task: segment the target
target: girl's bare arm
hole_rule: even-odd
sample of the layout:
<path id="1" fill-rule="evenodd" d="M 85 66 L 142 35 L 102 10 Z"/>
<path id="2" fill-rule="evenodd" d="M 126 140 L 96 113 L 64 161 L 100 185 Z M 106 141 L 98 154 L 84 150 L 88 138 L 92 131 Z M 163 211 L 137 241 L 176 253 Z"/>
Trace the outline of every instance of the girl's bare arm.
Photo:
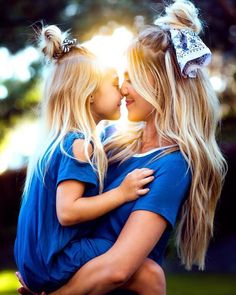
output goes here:
<path id="1" fill-rule="evenodd" d="M 57 188 L 56 205 L 57 215 L 60 223 L 64 226 L 68 226 L 82 222 L 95 219 L 103 215 L 127 202 L 135 200 L 140 196 L 145 194 L 150 190 L 147 188 L 142 188 L 147 184 L 151 182 L 154 178 L 152 175 L 154 170 L 143 168 L 141 169 L 137 169 L 128 174 L 120 185 L 113 189 L 100 195 L 88 197 L 83 197 L 86 184 L 77 180 L 67 180 L 60 183 Z M 83 149 L 83 140 L 77 139 L 73 144 L 73 153 L 76 159 L 80 161 L 87 161 Z M 92 151 L 92 147 L 90 147 L 90 154 Z"/>

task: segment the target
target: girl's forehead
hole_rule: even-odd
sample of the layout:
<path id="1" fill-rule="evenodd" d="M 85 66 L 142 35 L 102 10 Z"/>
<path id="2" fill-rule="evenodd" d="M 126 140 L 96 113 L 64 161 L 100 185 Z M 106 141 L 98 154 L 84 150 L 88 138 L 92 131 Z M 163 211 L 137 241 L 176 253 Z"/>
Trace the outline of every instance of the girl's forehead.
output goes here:
<path id="1" fill-rule="evenodd" d="M 118 75 L 117 71 L 113 68 L 108 68 L 105 73 L 105 76 L 108 78 L 113 79 L 118 77 Z"/>

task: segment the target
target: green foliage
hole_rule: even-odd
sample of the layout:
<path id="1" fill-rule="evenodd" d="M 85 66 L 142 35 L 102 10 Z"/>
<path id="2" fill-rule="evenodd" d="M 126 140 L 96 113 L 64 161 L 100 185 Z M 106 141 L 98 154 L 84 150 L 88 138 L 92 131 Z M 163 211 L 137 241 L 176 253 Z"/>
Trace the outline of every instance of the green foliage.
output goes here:
<path id="1" fill-rule="evenodd" d="M 5 271 L 0 272 L 0 294 L 8 295 L 12 294 L 17 294 L 17 289 L 20 285 L 16 277 L 14 272 L 9 270 L 8 272 L 7 270 Z"/>
<path id="2" fill-rule="evenodd" d="M 40 68 L 39 64 L 33 64 L 30 66 L 34 69 L 32 78 L 26 82 L 22 82 L 18 80 L 14 79 L 7 80 L 4 84 L 8 90 L 8 96 L 5 100 L 0 100 L 0 137 L 1 141 L 3 141 L 9 129 L 16 125 L 16 123 L 20 120 L 23 115 L 29 114 L 33 114 L 35 107 L 37 106 L 40 99 L 39 82 Z"/>
<path id="3" fill-rule="evenodd" d="M 0 34 L 1 46 L 7 47 L 10 51 L 14 53 L 20 49 L 24 48 L 27 44 L 32 43 L 32 30 L 31 25 L 38 21 L 44 20 L 47 22 L 59 23 L 61 20 L 60 12 L 64 9 L 68 2 L 67 0 L 50 0 L 46 1 L 42 0 L 33 1 L 29 0 L 20 0 L 16 1 L 12 0 L 7 1 L 3 0 L 0 0 L 1 13 L 0 24 Z"/>
<path id="4" fill-rule="evenodd" d="M 180 274 L 176 275 L 172 274 L 167 275 L 167 294 L 170 295 L 235 295 L 236 286 L 235 275 L 217 274 L 205 274 L 207 273 L 197 274 L 190 273 L 186 274 Z"/>

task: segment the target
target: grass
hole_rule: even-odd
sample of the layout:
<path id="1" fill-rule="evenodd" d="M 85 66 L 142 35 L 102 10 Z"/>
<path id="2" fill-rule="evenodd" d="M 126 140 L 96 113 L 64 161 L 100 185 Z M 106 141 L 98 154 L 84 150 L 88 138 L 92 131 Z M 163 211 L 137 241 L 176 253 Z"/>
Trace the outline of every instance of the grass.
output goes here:
<path id="1" fill-rule="evenodd" d="M 215 274 L 198 274 L 190 273 L 188 274 L 167 274 L 167 295 L 236 295 L 236 275 Z M 15 276 L 15 271 L 12 270 L 0 271 L 0 295 L 16 295 L 19 285 L 18 281 Z"/>
<path id="2" fill-rule="evenodd" d="M 236 295 L 236 275 L 216 274 L 196 274 L 191 273 L 187 274 L 171 274 L 167 275 L 167 295 Z"/>
<path id="3" fill-rule="evenodd" d="M 0 274 L 0 294 L 3 295 L 16 295 L 17 293 L 16 289 L 20 286 L 17 279 L 15 275 L 15 271 L 11 270 L 7 270 L 5 271 L 1 271 Z"/>

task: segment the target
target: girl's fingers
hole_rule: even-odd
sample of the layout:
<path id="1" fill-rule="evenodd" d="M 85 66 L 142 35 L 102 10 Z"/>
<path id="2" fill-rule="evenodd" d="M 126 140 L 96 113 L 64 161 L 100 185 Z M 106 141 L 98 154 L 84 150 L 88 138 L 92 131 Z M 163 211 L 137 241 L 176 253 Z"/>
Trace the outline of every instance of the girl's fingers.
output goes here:
<path id="1" fill-rule="evenodd" d="M 143 179 L 142 178 L 139 182 L 141 188 L 142 187 L 147 184 L 153 181 L 155 177 L 154 176 L 150 176 L 148 177 L 147 177 Z"/>
<path id="2" fill-rule="evenodd" d="M 143 188 L 145 189 L 141 189 L 137 190 L 137 194 L 139 195 L 143 195 L 147 194 L 150 190 L 149 188 Z"/>
<path id="3" fill-rule="evenodd" d="M 154 172 L 154 170 L 149 169 L 145 168 L 139 172 L 139 175 L 140 179 L 147 177 L 153 174 Z"/>

